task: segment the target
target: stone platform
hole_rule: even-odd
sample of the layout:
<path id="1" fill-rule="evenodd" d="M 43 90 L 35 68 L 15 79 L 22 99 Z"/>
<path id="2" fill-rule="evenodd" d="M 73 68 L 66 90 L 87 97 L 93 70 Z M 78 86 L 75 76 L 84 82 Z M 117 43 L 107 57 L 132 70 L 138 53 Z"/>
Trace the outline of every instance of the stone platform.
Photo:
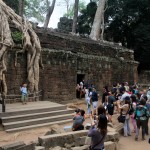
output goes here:
<path id="1" fill-rule="evenodd" d="M 70 109 L 67 109 L 67 106 L 65 105 L 60 104 L 48 101 L 39 101 L 37 102 L 30 102 L 25 105 L 22 105 L 22 103 L 6 104 L 6 111 L 5 113 L 0 113 L 0 119 L 4 128 L 5 131 L 10 132 L 14 132 L 22 130 L 26 130 L 32 128 L 40 127 L 49 125 L 65 123 L 71 121 L 72 119 L 74 110 Z M 1 112 L 1 108 L 0 107 L 0 112 Z"/>

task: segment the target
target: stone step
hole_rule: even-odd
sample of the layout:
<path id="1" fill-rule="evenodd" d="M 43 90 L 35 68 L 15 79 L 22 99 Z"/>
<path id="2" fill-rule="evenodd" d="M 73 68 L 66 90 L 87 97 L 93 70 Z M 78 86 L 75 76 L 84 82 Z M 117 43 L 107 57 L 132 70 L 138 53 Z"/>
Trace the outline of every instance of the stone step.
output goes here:
<path id="1" fill-rule="evenodd" d="M 48 112 L 58 110 L 64 110 L 68 107 L 64 105 L 53 105 L 52 107 L 46 106 L 41 107 L 43 106 L 40 107 L 42 108 L 30 107 L 29 108 L 27 107 L 22 109 L 22 110 L 18 108 L 17 110 L 13 111 L 10 110 L 9 112 L 1 113 L 0 116 L 1 117 L 13 116 L 18 115 L 30 114 L 35 113 L 44 112 Z"/>
<path id="2" fill-rule="evenodd" d="M 7 123 L 3 123 L 4 129 L 6 130 L 15 128 L 27 126 L 39 124 L 44 123 L 59 121 L 68 119 L 72 119 L 74 114 L 73 112 L 72 114 L 68 114 L 55 116 L 50 117 L 38 118 L 30 120 L 18 121 Z"/>
<path id="3" fill-rule="evenodd" d="M 70 110 L 72 109 L 68 110 L 61 110 L 46 112 L 35 113 L 29 114 L 20 115 L 10 116 L 3 117 L 1 118 L 3 123 L 7 123 L 17 121 L 31 120 L 32 119 L 41 118 L 54 116 L 66 114 L 70 114 L 74 112 L 74 110 Z"/>
<path id="4" fill-rule="evenodd" d="M 33 125 L 32 125 L 21 127 L 10 129 L 4 130 L 9 133 L 13 132 L 17 132 L 25 130 L 37 128 L 47 126 L 55 125 L 56 124 L 60 124 L 58 125 L 63 124 L 73 121 L 71 120 L 73 119 L 68 119 L 59 121 L 52 122 L 44 123 Z"/>

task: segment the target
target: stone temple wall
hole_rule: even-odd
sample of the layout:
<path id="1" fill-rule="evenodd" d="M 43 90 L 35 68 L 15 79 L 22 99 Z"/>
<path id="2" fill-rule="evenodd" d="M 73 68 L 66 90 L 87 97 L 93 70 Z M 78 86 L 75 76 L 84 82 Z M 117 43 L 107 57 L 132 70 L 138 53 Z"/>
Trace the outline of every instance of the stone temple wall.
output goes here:
<path id="1" fill-rule="evenodd" d="M 135 62 L 133 56 L 133 51 L 121 47 L 116 44 L 108 43 L 106 42 L 100 43 L 86 39 L 69 35 L 52 32 L 45 32 L 40 29 L 35 29 L 40 39 L 43 51 L 42 52 L 42 56 L 44 68 L 40 70 L 40 80 L 39 89 L 43 91 L 43 99 L 48 99 L 52 101 L 58 102 L 66 100 L 70 100 L 76 97 L 75 89 L 77 82 L 77 77 L 84 77 L 85 82 L 93 83 L 96 87 L 99 92 L 102 91 L 102 87 L 106 85 L 111 85 L 114 83 L 127 81 L 130 83 L 136 82 L 138 78 L 137 72 L 138 62 Z M 15 54 L 10 50 L 8 61 L 8 70 L 6 75 L 8 88 L 8 94 L 15 94 L 19 93 L 19 87 L 22 82 L 26 80 L 27 76 L 26 67 L 26 55 L 18 54 L 17 67 L 14 67 L 14 62 Z"/>

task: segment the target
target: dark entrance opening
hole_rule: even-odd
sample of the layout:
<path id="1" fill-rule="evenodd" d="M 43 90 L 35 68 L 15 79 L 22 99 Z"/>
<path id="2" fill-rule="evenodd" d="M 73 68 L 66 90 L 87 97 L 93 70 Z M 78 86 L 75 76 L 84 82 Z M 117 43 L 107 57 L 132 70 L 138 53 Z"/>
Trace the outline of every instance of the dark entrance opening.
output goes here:
<path id="1" fill-rule="evenodd" d="M 77 74 L 77 84 L 78 84 L 82 81 L 84 80 L 85 74 Z"/>
<path id="2" fill-rule="evenodd" d="M 77 84 L 81 84 L 79 83 L 84 80 L 85 74 L 77 74 Z M 81 88 L 77 88 L 76 91 L 76 98 L 82 98 L 82 92 L 81 94 L 82 90 Z"/>

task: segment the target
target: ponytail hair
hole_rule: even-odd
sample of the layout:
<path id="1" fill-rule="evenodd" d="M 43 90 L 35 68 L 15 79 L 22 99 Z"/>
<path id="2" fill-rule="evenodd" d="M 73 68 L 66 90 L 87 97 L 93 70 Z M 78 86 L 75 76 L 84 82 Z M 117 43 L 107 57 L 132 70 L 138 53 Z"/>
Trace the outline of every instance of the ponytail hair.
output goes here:
<path id="1" fill-rule="evenodd" d="M 107 119 L 106 115 L 99 115 L 98 120 L 98 126 L 97 127 L 100 132 L 102 135 L 106 135 L 107 131 Z"/>

